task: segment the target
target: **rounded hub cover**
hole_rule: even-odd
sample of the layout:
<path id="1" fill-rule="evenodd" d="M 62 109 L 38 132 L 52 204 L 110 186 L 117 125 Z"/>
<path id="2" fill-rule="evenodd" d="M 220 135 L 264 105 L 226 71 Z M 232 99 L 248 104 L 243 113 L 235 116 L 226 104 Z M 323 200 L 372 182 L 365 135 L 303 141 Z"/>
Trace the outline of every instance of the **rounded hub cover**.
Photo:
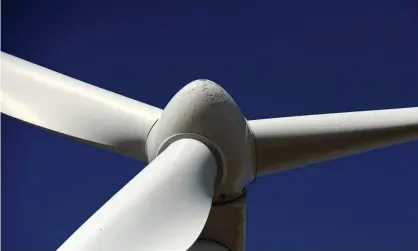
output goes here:
<path id="1" fill-rule="evenodd" d="M 182 88 L 171 100 L 165 108 L 160 118 L 152 129 L 147 139 L 146 148 L 149 161 L 151 161 L 171 143 L 181 138 L 193 138 L 199 140 L 207 145 L 212 151 L 217 161 L 220 171 L 220 175 L 215 193 L 215 201 L 220 201 L 229 200 L 238 197 L 246 185 L 254 178 L 255 170 L 255 152 L 253 139 L 245 118 L 235 102 L 229 94 L 221 87 L 215 83 L 209 80 L 196 80 Z"/>

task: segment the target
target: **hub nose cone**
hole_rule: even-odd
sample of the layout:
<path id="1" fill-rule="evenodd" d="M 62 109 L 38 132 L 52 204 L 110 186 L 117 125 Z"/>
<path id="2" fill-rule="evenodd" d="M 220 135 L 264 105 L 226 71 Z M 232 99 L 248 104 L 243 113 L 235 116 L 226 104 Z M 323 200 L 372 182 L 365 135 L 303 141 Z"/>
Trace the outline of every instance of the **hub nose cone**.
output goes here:
<path id="1" fill-rule="evenodd" d="M 160 118 L 154 126 L 147 140 L 147 152 L 150 162 L 171 143 L 181 138 L 192 138 L 200 140 L 207 145 L 213 152 L 219 166 L 221 177 L 219 182 L 218 191 L 223 194 L 221 197 L 225 198 L 225 194 L 234 194 L 234 196 L 240 194 L 245 185 L 252 179 L 255 168 L 255 154 L 252 136 L 250 132 L 245 118 L 236 103 L 228 93 L 219 85 L 209 80 L 197 80 L 190 83 L 184 87 L 173 97 L 165 108 Z"/>

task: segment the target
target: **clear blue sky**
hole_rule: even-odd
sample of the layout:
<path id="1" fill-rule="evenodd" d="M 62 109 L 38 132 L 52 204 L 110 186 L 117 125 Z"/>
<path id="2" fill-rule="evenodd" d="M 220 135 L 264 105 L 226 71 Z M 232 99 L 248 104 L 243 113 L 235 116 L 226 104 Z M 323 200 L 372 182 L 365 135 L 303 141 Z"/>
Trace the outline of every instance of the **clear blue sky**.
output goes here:
<path id="1" fill-rule="evenodd" d="M 249 119 L 295 115 L 418 106 L 418 5 L 415 0 L 287 1 L 190 1 L 186 2 L 105 0 L 100 1 L 52 0 L 2 0 L 2 50 L 30 61 L 123 95 L 163 108 L 176 91 L 193 79 L 208 78 L 220 83 L 235 99 Z M 418 250 L 418 143 L 415 142 L 258 179 L 249 187 L 247 251 L 344 250 L 407 251 Z M 2 115 L 2 251 L 41 251 L 54 250 L 84 221 L 144 166 L 138 162 L 62 138 L 24 124 Z"/>

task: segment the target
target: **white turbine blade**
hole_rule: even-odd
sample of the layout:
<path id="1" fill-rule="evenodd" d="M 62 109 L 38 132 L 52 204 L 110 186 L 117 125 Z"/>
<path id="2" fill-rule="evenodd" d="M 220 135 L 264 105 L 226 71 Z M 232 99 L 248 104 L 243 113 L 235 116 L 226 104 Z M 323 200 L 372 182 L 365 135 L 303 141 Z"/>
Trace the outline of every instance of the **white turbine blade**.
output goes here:
<path id="1" fill-rule="evenodd" d="M 383 147 L 418 139 L 418 107 L 410 108 L 383 110 L 341 113 L 291 117 L 257 120 L 249 121 L 249 125 L 254 135 L 257 150 L 258 174 L 266 174 L 303 166 Z"/>
<path id="2" fill-rule="evenodd" d="M 85 83 L 2 52 L 1 57 L 2 65 L 1 74 L 1 112 L 15 118 L 51 131 L 119 153 L 140 160 L 146 160 L 144 146 L 147 135 L 154 122 L 160 117 L 161 109 L 142 103 Z"/>
<path id="3" fill-rule="evenodd" d="M 140 250 L 153 251 L 185 251 L 196 241 L 206 222 L 211 207 L 217 168 L 215 160 L 210 150 L 201 142 L 190 139 L 182 139 L 173 143 L 104 205 L 73 234 L 57 251 L 136 251 Z"/>

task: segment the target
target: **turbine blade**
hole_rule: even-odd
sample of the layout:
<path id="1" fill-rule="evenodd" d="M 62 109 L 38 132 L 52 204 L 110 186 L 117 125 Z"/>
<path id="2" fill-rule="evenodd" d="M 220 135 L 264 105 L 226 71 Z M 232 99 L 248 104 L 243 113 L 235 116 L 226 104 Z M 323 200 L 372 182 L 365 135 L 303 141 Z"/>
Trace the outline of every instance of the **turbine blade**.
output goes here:
<path id="1" fill-rule="evenodd" d="M 136 159 L 145 161 L 145 141 L 150 129 L 161 113 L 161 109 L 145 104 L 77 80 L 2 52 L 1 57 L 2 64 L 1 75 L 1 112 L 17 119 L 62 135 Z"/>
<path id="2" fill-rule="evenodd" d="M 141 250 L 154 251 L 176 251 L 187 250 L 195 242 L 202 230 L 207 220 L 211 206 L 217 170 L 216 162 L 210 150 L 201 142 L 190 139 L 182 139 L 173 143 L 125 186 L 90 218 L 60 247 L 58 251 L 133 251 Z"/>
<path id="3" fill-rule="evenodd" d="M 418 139 L 418 107 L 410 108 L 341 113 L 315 115 L 255 120 L 248 122 L 253 133 L 257 150 L 258 174 L 267 174 L 308 165 L 392 145 Z"/>

